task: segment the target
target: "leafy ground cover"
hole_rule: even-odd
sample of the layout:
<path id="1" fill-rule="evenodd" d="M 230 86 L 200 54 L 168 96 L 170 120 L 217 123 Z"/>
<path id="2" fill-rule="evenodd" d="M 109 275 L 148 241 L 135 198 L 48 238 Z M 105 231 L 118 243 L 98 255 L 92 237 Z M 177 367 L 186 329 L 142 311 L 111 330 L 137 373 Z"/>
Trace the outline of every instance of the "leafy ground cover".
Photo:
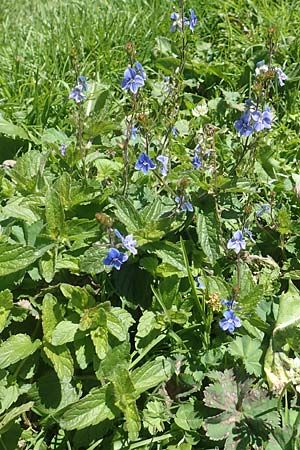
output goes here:
<path id="1" fill-rule="evenodd" d="M 292 450 L 300 448 L 299 423 L 300 224 L 299 123 L 299 1 L 229 1 L 209 2 L 140 0 L 47 2 L 3 0 L 0 6 L 1 19 L 0 132 L 1 157 L 0 258 L 0 449 L 104 450 L 245 449 Z"/>

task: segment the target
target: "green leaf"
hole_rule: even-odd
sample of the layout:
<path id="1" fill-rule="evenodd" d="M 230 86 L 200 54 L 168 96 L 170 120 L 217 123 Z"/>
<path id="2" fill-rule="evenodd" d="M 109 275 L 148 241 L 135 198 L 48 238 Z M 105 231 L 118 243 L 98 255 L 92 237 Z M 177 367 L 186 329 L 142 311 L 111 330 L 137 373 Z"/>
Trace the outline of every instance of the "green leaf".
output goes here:
<path id="1" fill-rule="evenodd" d="M 28 411 L 33 407 L 34 403 L 32 402 L 28 402 L 13 408 L 7 413 L 6 412 L 5 416 L 0 418 L 0 434 L 3 434 L 7 429 L 11 422 L 13 421 L 23 414 Z"/>
<path id="2" fill-rule="evenodd" d="M 254 339 L 247 335 L 240 337 L 236 337 L 235 340 L 230 343 L 228 348 L 231 355 L 242 359 L 246 370 L 250 375 L 260 376 L 262 372 L 261 362 L 259 362 L 263 352 L 261 348 L 261 343 L 258 339 Z"/>
<path id="3" fill-rule="evenodd" d="M 235 411 L 238 398 L 237 387 L 232 369 L 228 370 L 227 369 L 223 372 L 217 372 L 219 381 L 209 385 L 205 388 L 204 393 L 204 401 L 205 405 L 211 408 L 215 408 L 220 409 L 227 411 Z"/>
<path id="4" fill-rule="evenodd" d="M 72 356 L 66 345 L 62 345 L 58 347 L 55 347 L 47 343 L 43 348 L 43 349 L 47 357 L 51 362 L 58 377 L 62 382 L 70 382 L 72 378 L 74 373 L 74 369 Z"/>
<path id="5" fill-rule="evenodd" d="M 80 314 L 85 310 L 91 308 L 95 306 L 95 299 L 86 288 L 77 286 L 70 285 L 70 284 L 63 283 L 60 285 L 60 289 L 63 295 L 68 299 L 70 299 L 72 305 L 75 309 Z"/>
<path id="6" fill-rule="evenodd" d="M 174 420 L 177 426 L 181 428 L 186 431 L 196 430 L 200 428 L 202 426 L 203 420 L 202 418 L 197 417 L 197 414 L 194 408 L 194 405 L 190 402 L 191 403 L 187 403 L 180 406 L 177 412 Z"/>
<path id="7" fill-rule="evenodd" d="M 90 333 L 92 341 L 95 347 L 96 353 L 100 360 L 104 359 L 107 353 L 108 347 L 108 339 L 107 318 L 106 313 L 103 308 L 101 308 L 97 311 L 99 311 L 99 315 L 98 320 L 99 326 L 91 331 Z"/>
<path id="8" fill-rule="evenodd" d="M 171 361 L 161 356 L 152 361 L 149 361 L 139 368 L 135 369 L 131 374 L 131 379 L 134 385 L 137 395 L 147 390 L 157 386 L 171 377 L 172 369 Z"/>
<path id="9" fill-rule="evenodd" d="M 10 175 L 13 181 L 16 183 L 18 190 L 24 191 L 25 193 L 32 192 L 36 192 L 36 185 L 40 174 L 41 168 L 44 163 L 45 155 L 36 150 L 32 150 L 25 153 L 19 158 L 18 158 L 14 168 L 10 171 Z"/>
<path id="10" fill-rule="evenodd" d="M 141 427 L 141 423 L 137 407 L 135 401 L 137 397 L 137 393 L 136 392 L 128 371 L 125 367 L 117 367 L 114 372 L 113 378 L 113 382 L 115 395 L 115 401 L 116 405 L 124 414 L 129 435 L 129 439 L 134 440 L 138 439 L 139 432 Z"/>
<path id="11" fill-rule="evenodd" d="M 27 198 L 22 197 L 14 198 L 10 199 L 3 208 L 2 213 L 6 219 L 12 217 L 23 220 L 30 225 L 32 224 L 40 219 L 41 213 L 38 207 L 39 203 L 38 198 L 32 196 L 28 196 Z"/>
<path id="12" fill-rule="evenodd" d="M 52 334 L 54 330 L 58 323 L 62 321 L 62 316 L 61 312 L 60 307 L 57 300 L 53 295 L 48 293 L 45 296 L 43 300 L 42 311 L 42 328 L 43 326 L 44 339 L 51 343 L 52 338 Z"/>
<path id="13" fill-rule="evenodd" d="M 218 230 L 218 218 L 212 204 L 210 208 L 206 208 L 205 211 L 200 211 L 197 215 L 196 230 L 197 228 L 198 241 L 200 245 L 202 250 L 211 264 L 215 264 L 216 260 L 221 257 L 223 253 L 221 250 L 219 235 Z"/>
<path id="14" fill-rule="evenodd" d="M 98 158 L 94 161 L 94 165 L 95 165 L 97 169 L 97 173 L 96 178 L 99 181 L 101 181 L 108 177 L 110 177 L 117 173 L 121 171 L 122 167 L 123 167 L 121 163 L 116 161 L 107 159 L 108 158 L 100 157 L 102 158 Z"/>
<path id="15" fill-rule="evenodd" d="M 36 251 L 33 248 L 17 244 L 0 243 L 0 277 L 8 275 L 17 272 L 26 268 L 38 259 L 41 255 Z"/>
<path id="16" fill-rule="evenodd" d="M 171 242 L 165 241 L 156 242 L 151 244 L 147 244 L 144 248 L 150 252 L 155 253 L 158 257 L 162 259 L 163 263 L 167 264 L 173 267 L 176 271 L 177 275 L 182 277 L 187 275 L 186 267 L 185 267 L 182 255 L 180 251 L 178 251 L 178 245 Z"/>
<path id="17" fill-rule="evenodd" d="M 112 399 L 112 392 L 109 391 L 109 384 L 100 388 L 94 388 L 83 398 L 69 407 L 60 419 L 59 422 L 61 427 L 66 430 L 79 430 L 100 423 L 107 419 L 113 419 L 114 415 L 107 404 L 107 398 Z"/>
<path id="18" fill-rule="evenodd" d="M 5 327 L 7 319 L 13 306 L 13 296 L 10 290 L 6 289 L 4 291 L 0 292 L 0 333 L 2 332 Z"/>
<path id="19" fill-rule="evenodd" d="M 110 199 L 111 204 L 115 207 L 115 214 L 119 221 L 123 223 L 126 227 L 128 232 L 131 233 L 143 227 L 143 223 L 139 213 L 135 208 L 132 202 L 128 199 L 124 197 L 120 197 L 116 199 Z"/>
<path id="20" fill-rule="evenodd" d="M 4 119 L 4 118 L 1 114 L 0 117 L 0 133 L 5 135 L 14 137 L 18 137 L 25 140 L 30 140 L 30 138 L 26 131 L 22 128 L 18 126 L 17 126 L 10 122 Z"/>
<path id="21" fill-rule="evenodd" d="M 0 345 L 0 369 L 3 369 L 17 362 L 26 358 L 35 352 L 41 345 L 41 341 L 38 339 L 32 342 L 29 336 L 25 334 L 17 334 L 11 336 L 5 341 Z"/>
<path id="22" fill-rule="evenodd" d="M 107 325 L 108 331 L 120 341 L 125 341 L 128 337 L 128 325 L 133 323 L 133 320 L 130 314 L 120 308 L 113 308 L 112 310 L 106 313 L 107 319 Z"/>
<path id="23" fill-rule="evenodd" d="M 56 346 L 62 345 L 73 341 L 79 326 L 80 325 L 69 321 L 63 321 L 59 323 L 58 323 L 52 333 L 52 338 L 51 340 L 53 345 Z"/>
<path id="24" fill-rule="evenodd" d="M 51 236 L 55 239 L 61 237 L 64 231 L 65 222 L 64 215 L 64 211 L 62 203 L 60 197 L 57 192 L 53 189 L 49 189 L 46 196 L 45 205 L 45 211 L 47 223 L 47 227 L 49 231 Z"/>

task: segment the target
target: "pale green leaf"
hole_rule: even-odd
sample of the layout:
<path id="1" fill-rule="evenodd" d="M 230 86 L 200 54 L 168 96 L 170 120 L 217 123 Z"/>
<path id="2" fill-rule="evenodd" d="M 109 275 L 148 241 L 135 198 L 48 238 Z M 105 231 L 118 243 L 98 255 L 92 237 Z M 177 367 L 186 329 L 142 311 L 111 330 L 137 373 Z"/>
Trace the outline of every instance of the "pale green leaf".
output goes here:
<path id="1" fill-rule="evenodd" d="M 240 337 L 236 337 L 235 340 L 230 343 L 228 348 L 230 353 L 237 358 L 241 358 L 244 364 L 246 371 L 251 375 L 260 376 L 262 371 L 262 366 L 260 362 L 259 362 L 263 352 L 261 348 L 261 342 L 257 339 L 252 338 L 247 335 Z"/>
<path id="2" fill-rule="evenodd" d="M 64 211 L 62 203 L 60 198 L 57 192 L 53 189 L 49 189 L 46 196 L 45 211 L 48 229 L 52 237 L 56 239 L 62 235 L 64 230 Z"/>
<path id="3" fill-rule="evenodd" d="M 43 300 L 42 311 L 42 325 L 43 329 L 44 337 L 48 342 L 51 342 L 53 332 L 58 323 L 62 321 L 62 316 L 61 312 L 60 307 L 56 298 L 51 294 L 49 293 L 45 295 Z"/>
<path id="4" fill-rule="evenodd" d="M 29 336 L 25 334 L 17 334 L 11 336 L 5 341 L 0 345 L 0 369 L 3 369 L 17 362 L 26 358 L 35 352 L 41 345 L 41 341 L 37 339 L 33 343 Z"/>
<path id="5" fill-rule="evenodd" d="M 2 332 L 5 327 L 6 321 L 8 317 L 13 306 L 13 296 L 9 289 L 5 289 L 4 291 L 0 292 L 0 333 Z"/>
<path id="6" fill-rule="evenodd" d="M 72 378 L 74 373 L 74 369 L 72 356 L 66 345 L 58 346 L 60 347 L 55 347 L 49 344 L 46 344 L 43 349 L 47 357 L 51 362 L 58 377 L 61 381 L 65 382 L 69 382 Z"/>
<path id="7" fill-rule="evenodd" d="M 21 405 L 17 407 L 13 408 L 0 419 L 0 434 L 4 433 L 6 430 L 9 424 L 23 414 L 28 411 L 33 407 L 34 403 L 35 402 L 29 402 Z"/>
<path id="8" fill-rule="evenodd" d="M 108 385 L 98 388 L 94 388 L 83 398 L 69 407 L 60 419 L 59 422 L 61 427 L 66 430 L 72 430 L 74 429 L 79 430 L 102 422 L 107 419 L 113 419 L 114 415 L 106 403 L 107 397 L 109 396 Z M 111 397 L 112 393 L 110 393 Z"/>
<path id="9" fill-rule="evenodd" d="M 134 385 L 136 393 L 139 394 L 147 390 L 157 386 L 171 377 L 172 369 L 171 361 L 161 356 L 152 361 L 149 361 L 142 366 L 134 370 L 131 374 L 131 379 Z"/>
<path id="10" fill-rule="evenodd" d="M 58 323 L 54 330 L 53 329 L 52 337 L 51 341 L 54 346 L 57 346 L 65 344 L 74 340 L 74 337 L 78 329 L 79 325 L 70 321 L 63 321 L 59 323 Z"/>
<path id="11" fill-rule="evenodd" d="M 35 251 L 33 248 L 17 244 L 1 243 L 0 246 L 0 277 L 8 275 L 17 272 L 26 268 L 34 262 L 41 256 L 39 252 Z"/>

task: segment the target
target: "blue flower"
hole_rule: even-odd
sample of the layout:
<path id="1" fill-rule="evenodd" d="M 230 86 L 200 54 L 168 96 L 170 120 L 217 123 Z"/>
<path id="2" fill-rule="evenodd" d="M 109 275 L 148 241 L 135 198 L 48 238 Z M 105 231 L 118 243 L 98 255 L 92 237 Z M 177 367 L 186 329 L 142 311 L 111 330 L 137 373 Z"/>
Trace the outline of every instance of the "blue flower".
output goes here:
<path id="1" fill-rule="evenodd" d="M 138 160 L 135 165 L 135 169 L 138 170 L 142 170 L 144 174 L 148 174 L 147 173 L 150 168 L 152 170 L 156 168 L 156 167 L 155 163 L 151 160 L 147 154 L 143 152 L 139 157 Z"/>
<path id="2" fill-rule="evenodd" d="M 194 30 L 195 25 L 196 27 L 197 22 L 197 18 L 194 13 L 194 11 L 195 10 L 191 9 L 189 10 L 190 14 L 190 18 L 189 23 L 190 30 L 193 32 Z"/>
<path id="3" fill-rule="evenodd" d="M 287 75 L 283 72 L 281 68 L 277 67 L 274 68 L 276 69 L 274 69 L 278 76 L 278 81 L 280 86 L 284 86 L 284 81 L 288 79 Z"/>
<path id="4" fill-rule="evenodd" d="M 226 309 L 231 309 L 232 311 L 232 307 L 237 304 L 237 302 L 233 300 L 227 299 L 226 300 L 222 300 L 221 303 L 222 304 L 228 308 Z"/>
<path id="5" fill-rule="evenodd" d="M 84 91 L 82 84 L 78 84 L 71 92 L 69 96 L 70 99 L 73 99 L 77 102 L 75 103 L 79 103 L 85 100 L 86 99 L 86 95 L 83 94 L 83 89 Z"/>
<path id="6" fill-rule="evenodd" d="M 128 235 L 125 238 L 116 228 L 114 231 L 116 236 L 122 241 L 122 245 L 134 255 L 138 254 L 137 253 L 137 251 L 135 247 L 137 242 L 133 239 L 133 235 L 132 234 Z"/>
<path id="7" fill-rule="evenodd" d="M 181 196 L 177 196 L 175 199 L 175 202 L 180 205 L 181 211 L 187 212 L 185 211 L 188 211 L 193 212 L 194 210 L 192 205 L 188 200 L 187 202 L 185 198 L 182 194 Z"/>
<path id="8" fill-rule="evenodd" d="M 138 137 L 137 136 L 138 127 L 134 126 L 131 128 L 131 139 L 134 140 Z"/>
<path id="9" fill-rule="evenodd" d="M 133 94 L 137 94 L 138 89 L 143 86 L 144 86 L 144 79 L 142 75 L 137 74 L 136 70 L 135 70 L 130 67 L 126 69 L 124 73 L 124 77 L 121 85 L 123 90 L 130 90 Z"/>
<path id="10" fill-rule="evenodd" d="M 241 322 L 239 318 L 235 315 L 232 309 L 229 309 L 224 312 L 223 317 L 224 317 L 219 323 L 220 328 L 224 331 L 228 331 L 227 330 L 231 333 L 233 333 L 235 329 L 236 328 L 241 327 Z"/>
<path id="11" fill-rule="evenodd" d="M 79 75 L 79 79 L 78 84 L 81 84 L 84 92 L 88 91 L 88 86 L 86 81 L 86 77 L 81 75 L 80 77 Z"/>
<path id="12" fill-rule="evenodd" d="M 107 256 L 103 259 L 103 263 L 106 265 L 112 266 L 116 268 L 118 270 L 120 270 L 122 264 L 128 260 L 128 255 L 124 253 L 120 252 L 115 248 L 110 248 L 110 249 Z"/>
<path id="13" fill-rule="evenodd" d="M 247 234 L 252 242 L 255 242 L 255 240 L 254 240 L 252 231 L 248 228 L 244 228 L 243 231 L 243 232 Z"/>
<path id="14" fill-rule="evenodd" d="M 250 113 L 246 112 L 239 120 L 235 121 L 234 126 L 238 132 L 239 137 L 240 136 L 245 135 L 246 137 L 250 136 L 253 132 L 254 130 L 250 123 L 249 124 L 251 117 Z"/>
<path id="15" fill-rule="evenodd" d="M 246 242 L 245 242 L 242 231 L 239 230 L 234 233 L 233 238 L 232 238 L 228 241 L 227 248 L 233 250 L 238 254 L 242 249 L 245 250 L 246 246 Z"/>
<path id="16" fill-rule="evenodd" d="M 67 148 L 66 144 L 63 144 L 61 145 L 59 151 L 60 149 L 60 154 L 64 157 L 66 154 L 66 148 Z"/>
<path id="17" fill-rule="evenodd" d="M 167 176 L 168 170 L 168 166 L 167 168 L 169 158 L 165 156 L 161 155 L 156 158 L 157 160 L 157 161 L 161 162 L 162 166 L 161 170 L 161 174 L 163 177 Z"/>
<path id="18" fill-rule="evenodd" d="M 253 127 L 256 131 L 260 131 L 266 128 L 269 129 L 271 128 L 272 122 L 273 117 L 269 107 L 267 107 L 265 111 L 262 114 L 259 110 L 254 111 L 251 115 L 254 122 Z"/>
<path id="19" fill-rule="evenodd" d="M 143 68 L 142 64 L 137 61 L 135 64 L 135 67 L 138 75 L 139 75 L 144 79 L 142 80 L 146 80 L 146 74 Z"/>
<path id="20" fill-rule="evenodd" d="M 202 167 L 202 163 L 197 154 L 197 153 L 196 151 L 192 160 L 192 164 L 195 169 L 201 168 Z"/>
<path id="21" fill-rule="evenodd" d="M 256 213 L 257 218 L 258 217 L 260 217 L 265 213 L 270 214 L 271 212 L 271 206 L 268 204 L 262 204 L 260 208 Z"/>
<path id="22" fill-rule="evenodd" d="M 173 22 L 171 26 L 170 31 L 173 32 L 177 29 L 178 31 L 182 31 L 184 25 L 185 26 L 186 26 L 190 24 L 190 21 L 185 17 L 183 17 L 183 21 L 180 14 L 174 12 L 174 13 L 171 14 L 170 17 Z"/>
<path id="23" fill-rule="evenodd" d="M 171 131 L 174 136 L 178 136 L 179 135 L 179 131 L 178 130 L 174 125 L 171 130 Z"/>

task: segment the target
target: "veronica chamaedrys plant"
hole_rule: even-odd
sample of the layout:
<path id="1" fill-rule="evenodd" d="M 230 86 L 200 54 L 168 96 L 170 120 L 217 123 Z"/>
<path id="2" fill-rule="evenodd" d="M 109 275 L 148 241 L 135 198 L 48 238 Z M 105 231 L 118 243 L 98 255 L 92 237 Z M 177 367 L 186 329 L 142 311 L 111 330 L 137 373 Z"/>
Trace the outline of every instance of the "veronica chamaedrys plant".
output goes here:
<path id="1" fill-rule="evenodd" d="M 132 234 L 128 235 L 124 237 L 116 228 L 114 231 L 114 232 L 117 237 L 121 240 L 123 246 L 128 250 L 134 255 L 138 254 L 137 253 L 136 247 L 137 241 L 135 240 L 134 239 Z"/>
<path id="2" fill-rule="evenodd" d="M 144 174 L 148 174 L 148 170 L 152 170 L 156 168 L 156 164 L 151 160 L 147 154 L 143 152 L 139 157 L 135 165 L 135 169 L 137 170 L 141 170 Z"/>
<path id="3" fill-rule="evenodd" d="M 245 250 L 246 246 L 246 242 L 245 242 L 243 234 L 241 230 L 239 230 L 234 233 L 233 237 L 229 240 L 227 244 L 227 248 L 230 249 L 234 250 L 237 255 L 241 250 Z"/>
<path id="4" fill-rule="evenodd" d="M 103 260 L 103 264 L 107 265 L 112 266 L 118 270 L 121 268 L 122 264 L 128 260 L 128 255 L 124 253 L 121 252 L 115 248 L 110 248 L 108 254 Z"/>

